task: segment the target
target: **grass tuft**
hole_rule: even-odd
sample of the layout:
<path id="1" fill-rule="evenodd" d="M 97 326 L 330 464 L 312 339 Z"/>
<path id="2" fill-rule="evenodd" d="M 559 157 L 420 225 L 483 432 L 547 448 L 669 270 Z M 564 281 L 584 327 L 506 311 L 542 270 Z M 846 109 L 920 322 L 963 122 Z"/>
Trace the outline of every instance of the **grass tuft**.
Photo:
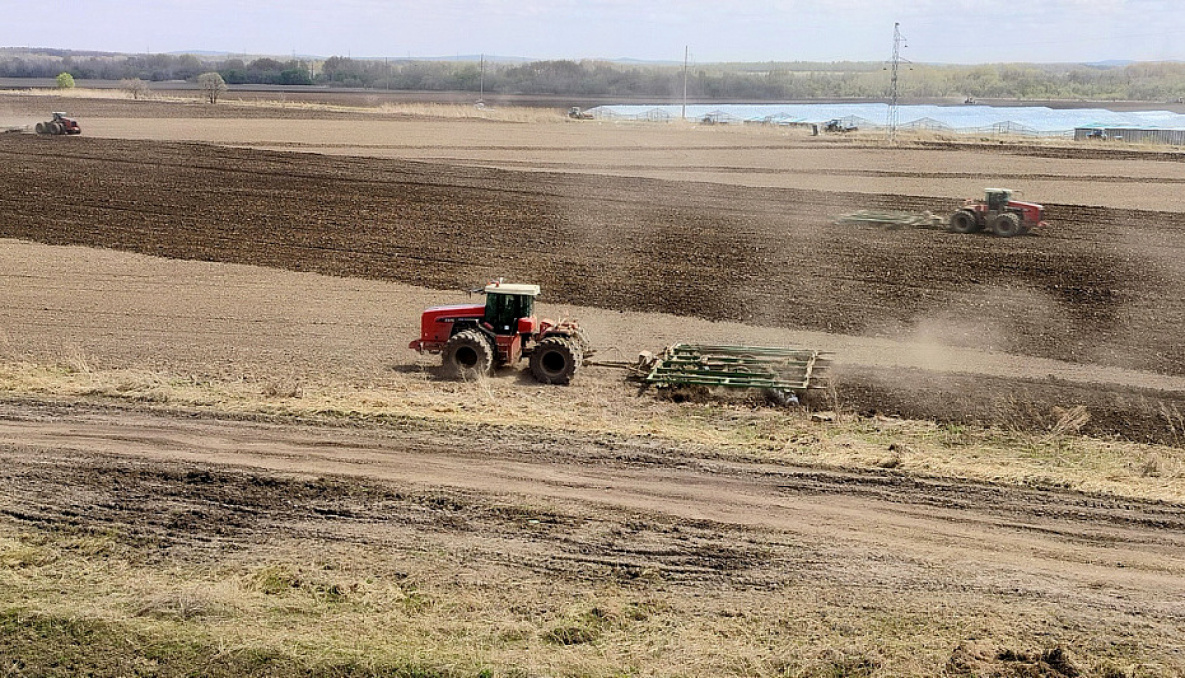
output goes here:
<path id="1" fill-rule="evenodd" d="M 1054 407 L 1052 413 L 1055 420 L 1049 431 L 1054 435 L 1078 434 L 1090 420 L 1090 415 L 1086 407 L 1081 405 L 1066 409 Z"/>
<path id="2" fill-rule="evenodd" d="M 277 565 L 273 564 L 262 567 L 253 572 L 247 579 L 246 588 L 267 595 L 282 595 L 301 589 L 302 581 L 298 573 L 293 569 L 285 565 Z"/>
<path id="3" fill-rule="evenodd" d="M 217 607 L 210 597 L 192 589 L 159 594 L 146 601 L 134 612 L 135 616 L 186 621 L 211 615 L 215 612 Z"/>
<path id="4" fill-rule="evenodd" d="M 59 556 L 55 550 L 46 546 L 18 543 L 8 543 L 0 542 L 0 566 L 15 569 L 20 569 L 47 566 L 58 560 Z"/>

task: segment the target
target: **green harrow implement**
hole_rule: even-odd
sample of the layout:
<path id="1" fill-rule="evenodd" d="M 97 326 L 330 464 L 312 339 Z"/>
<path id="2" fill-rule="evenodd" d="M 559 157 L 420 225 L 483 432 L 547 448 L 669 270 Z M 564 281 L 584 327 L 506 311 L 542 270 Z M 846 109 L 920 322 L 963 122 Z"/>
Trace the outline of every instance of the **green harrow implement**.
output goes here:
<path id="1" fill-rule="evenodd" d="M 939 228 L 945 225 L 944 219 L 929 212 L 918 213 L 882 210 L 861 210 L 835 218 L 835 223 L 841 225 L 874 224 L 895 227 L 930 228 Z"/>
<path id="2" fill-rule="evenodd" d="M 827 353 L 806 349 L 726 345 L 677 344 L 669 347 L 647 364 L 641 366 L 641 379 L 650 384 L 672 387 L 695 386 L 740 389 L 765 389 L 773 392 L 800 394 L 809 389 L 822 387 L 819 378 L 830 362 Z"/>

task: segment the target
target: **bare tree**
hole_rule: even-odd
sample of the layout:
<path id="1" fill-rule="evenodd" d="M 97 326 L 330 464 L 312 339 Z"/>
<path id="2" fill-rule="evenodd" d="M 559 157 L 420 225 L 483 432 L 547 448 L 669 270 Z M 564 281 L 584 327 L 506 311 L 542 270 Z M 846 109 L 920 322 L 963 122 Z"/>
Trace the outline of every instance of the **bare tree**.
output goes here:
<path id="1" fill-rule="evenodd" d="M 149 88 L 146 82 L 139 78 L 131 78 L 120 80 L 120 89 L 136 100 L 146 96 L 149 92 Z"/>
<path id="2" fill-rule="evenodd" d="M 207 72 L 198 76 L 197 81 L 200 90 L 204 99 L 208 100 L 212 104 L 216 104 L 220 95 L 227 91 L 227 86 L 224 80 L 220 74 L 216 72 Z"/>

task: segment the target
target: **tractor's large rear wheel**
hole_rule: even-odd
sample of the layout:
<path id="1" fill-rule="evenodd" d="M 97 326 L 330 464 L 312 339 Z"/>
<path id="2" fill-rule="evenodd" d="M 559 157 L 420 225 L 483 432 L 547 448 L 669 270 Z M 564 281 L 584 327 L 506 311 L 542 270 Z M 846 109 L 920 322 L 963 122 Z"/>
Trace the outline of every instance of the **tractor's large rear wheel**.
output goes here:
<path id="1" fill-rule="evenodd" d="M 974 213 L 968 210 L 959 210 L 952 215 L 950 219 L 949 230 L 954 233 L 967 234 L 979 231 L 980 227 L 979 221 Z"/>
<path id="2" fill-rule="evenodd" d="M 1020 219 L 1016 214 L 1008 213 L 997 215 L 992 221 L 991 226 L 992 231 L 998 236 L 1003 237 L 1012 237 L 1022 234 L 1022 228 Z"/>
<path id="3" fill-rule="evenodd" d="M 462 379 L 475 379 L 489 374 L 492 370 L 494 354 L 493 346 L 486 335 L 475 329 L 470 329 L 455 334 L 447 342 L 442 353 L 442 363 L 446 377 Z"/>
<path id="4" fill-rule="evenodd" d="M 542 383 L 564 385 L 569 384 L 583 360 L 583 356 L 579 346 L 574 340 L 566 337 L 555 336 L 542 339 L 532 353 L 530 359 L 530 370 L 535 379 Z"/>

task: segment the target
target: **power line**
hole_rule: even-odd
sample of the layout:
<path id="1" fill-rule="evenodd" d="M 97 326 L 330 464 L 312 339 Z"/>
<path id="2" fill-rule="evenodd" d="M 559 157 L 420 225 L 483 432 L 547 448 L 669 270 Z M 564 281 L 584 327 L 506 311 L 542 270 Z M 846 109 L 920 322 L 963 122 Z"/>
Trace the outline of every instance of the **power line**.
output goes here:
<path id="1" fill-rule="evenodd" d="M 896 139 L 896 132 L 899 120 L 898 95 L 899 66 L 901 61 L 900 50 L 905 39 L 899 28 L 900 23 L 894 22 L 894 33 L 891 72 L 890 98 L 887 123 L 888 133 L 888 141 L 892 144 Z"/>
<path id="2" fill-rule="evenodd" d="M 685 48 L 685 55 L 683 67 L 683 93 L 681 117 L 681 121 L 686 121 L 687 93 L 688 64 L 689 56 L 689 44 Z"/>

